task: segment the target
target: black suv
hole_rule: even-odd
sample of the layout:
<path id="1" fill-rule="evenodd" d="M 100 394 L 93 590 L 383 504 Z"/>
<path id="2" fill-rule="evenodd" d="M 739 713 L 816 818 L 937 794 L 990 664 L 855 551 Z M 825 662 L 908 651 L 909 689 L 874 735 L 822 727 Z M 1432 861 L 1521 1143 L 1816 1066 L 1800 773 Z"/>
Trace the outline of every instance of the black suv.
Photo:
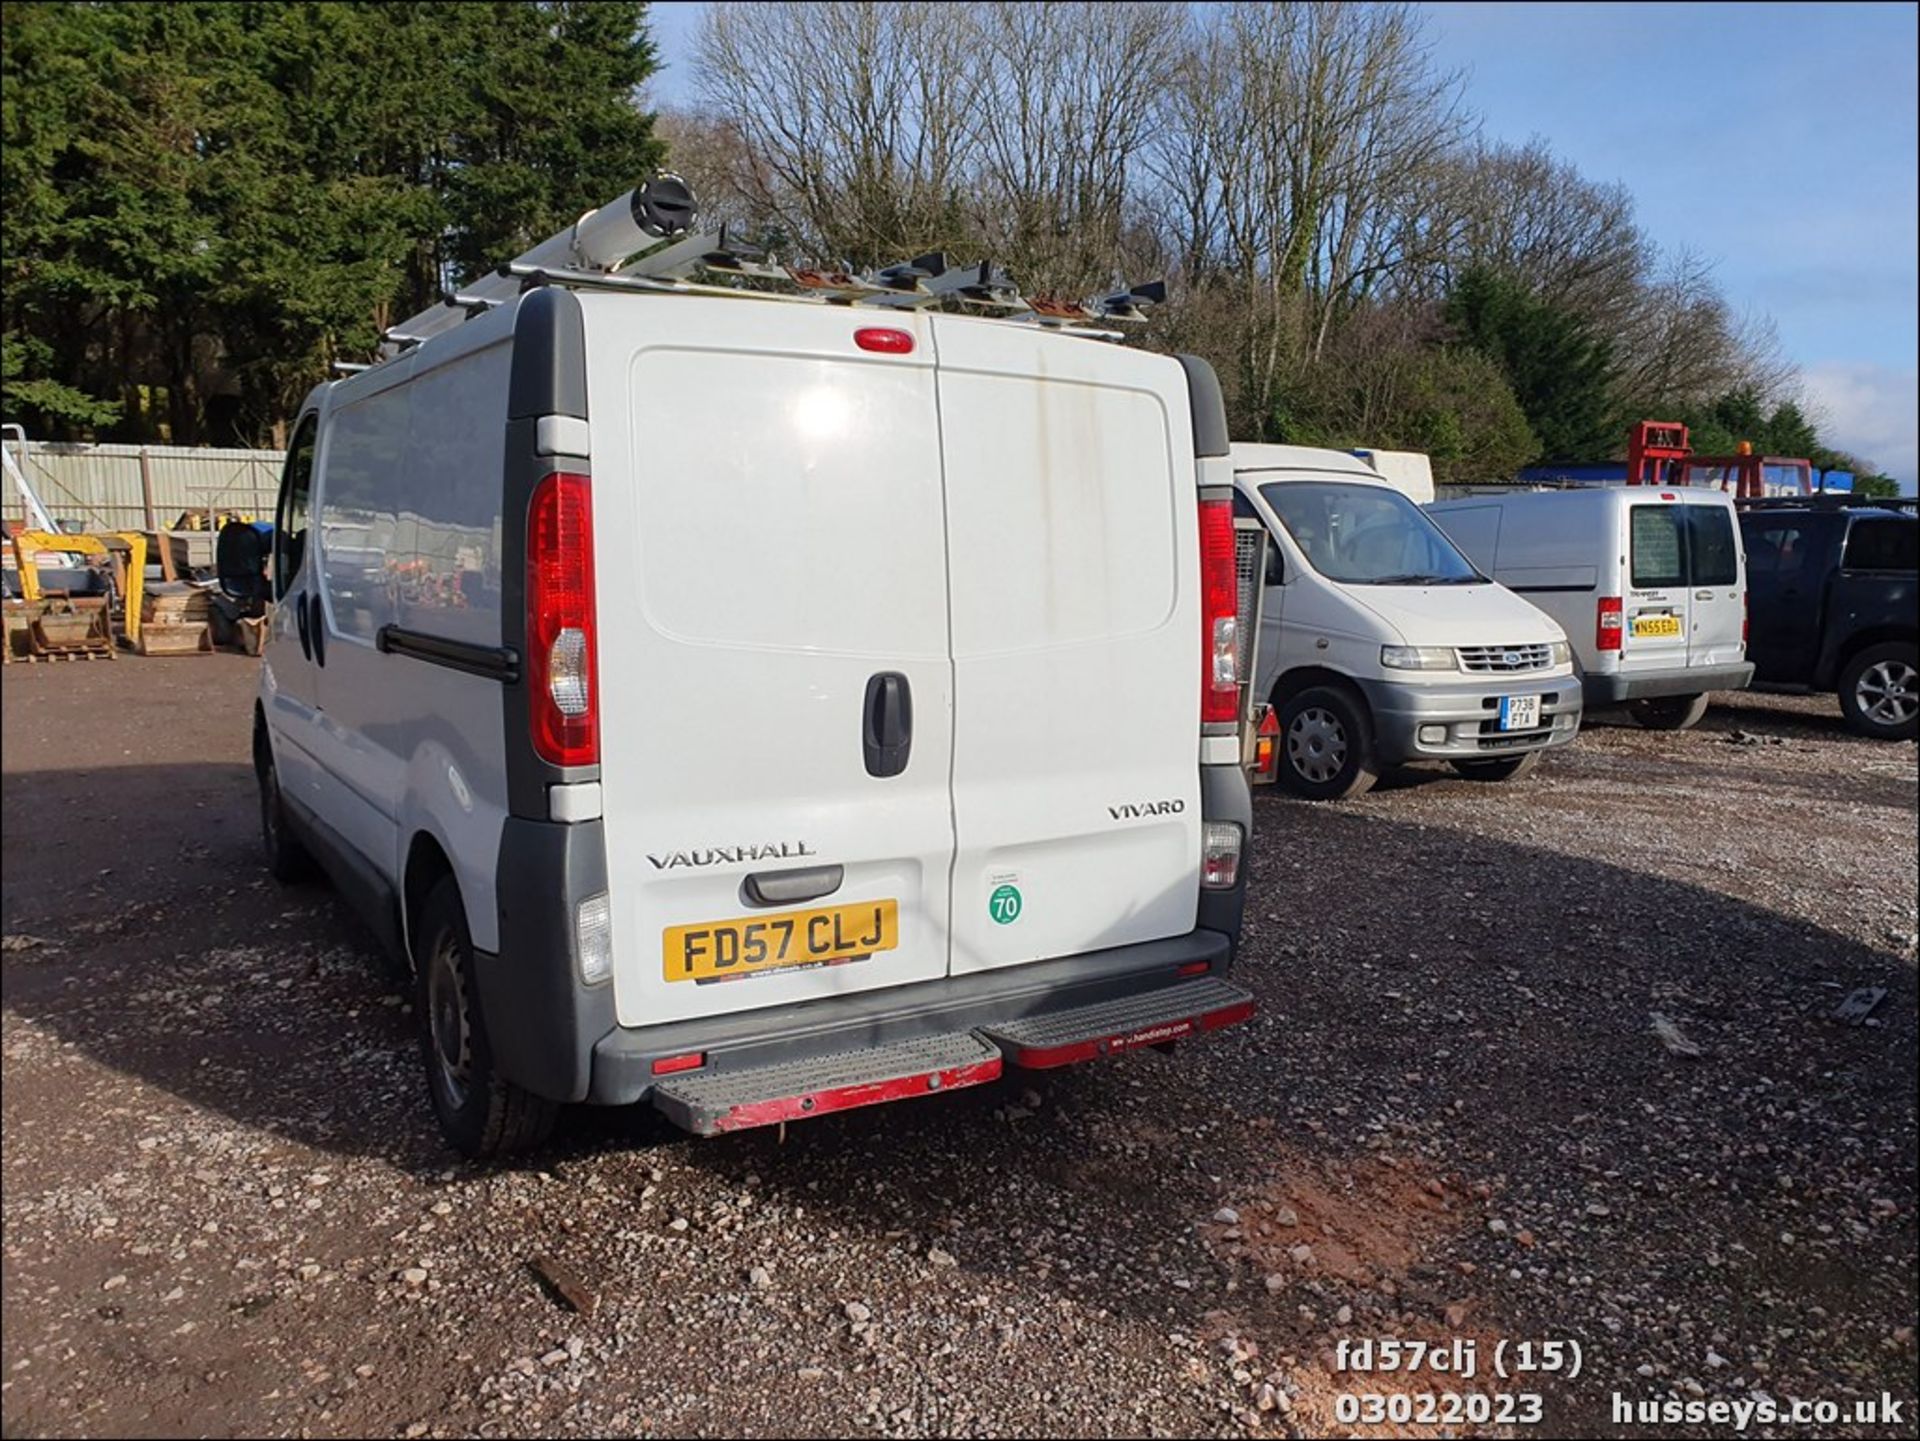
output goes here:
<path id="1" fill-rule="evenodd" d="M 1748 574 L 1750 628 L 1747 655 L 1755 667 L 1754 685 L 1837 693 L 1847 724 L 1859 734 L 1882 739 L 1914 739 L 1920 727 L 1920 624 L 1916 583 L 1920 575 L 1920 522 L 1912 500 L 1879 502 L 1827 496 L 1738 501 Z"/>

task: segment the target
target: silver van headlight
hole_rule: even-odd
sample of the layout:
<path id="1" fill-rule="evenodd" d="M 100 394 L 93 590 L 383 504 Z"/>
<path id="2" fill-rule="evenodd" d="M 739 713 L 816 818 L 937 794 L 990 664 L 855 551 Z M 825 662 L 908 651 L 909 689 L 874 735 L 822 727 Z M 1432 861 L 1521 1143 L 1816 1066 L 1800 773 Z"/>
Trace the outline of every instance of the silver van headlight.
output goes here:
<path id="1" fill-rule="evenodd" d="M 1381 651 L 1381 663 L 1384 668 L 1407 670 L 1449 671 L 1458 669 L 1456 653 L 1452 647 L 1385 645 Z"/>
<path id="2" fill-rule="evenodd" d="M 1550 659 L 1552 666 L 1558 666 L 1571 664 L 1572 656 L 1570 643 L 1564 639 L 1549 642 Z"/>

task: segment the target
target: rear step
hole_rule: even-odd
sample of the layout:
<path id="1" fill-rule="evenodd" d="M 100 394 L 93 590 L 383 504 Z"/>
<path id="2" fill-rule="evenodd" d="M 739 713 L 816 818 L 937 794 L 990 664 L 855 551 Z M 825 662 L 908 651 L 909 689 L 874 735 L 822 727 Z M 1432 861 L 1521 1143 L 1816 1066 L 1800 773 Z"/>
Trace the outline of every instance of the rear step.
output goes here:
<path id="1" fill-rule="evenodd" d="M 654 1085 L 652 1103 L 679 1126 L 703 1137 L 985 1083 L 1002 1075 L 1000 1050 L 973 1033 L 958 1032 L 821 1057 L 741 1070 L 689 1073 Z"/>
<path id="2" fill-rule="evenodd" d="M 1009 1022 L 983 1025 L 978 1031 L 999 1045 L 1008 1063 L 1030 1069 L 1049 1068 L 1171 1042 L 1242 1021 L 1254 1013 L 1254 1000 L 1249 991 L 1212 977 L 1181 982 L 1158 990 L 1062 1011 L 1049 1012 Z"/>
<path id="3" fill-rule="evenodd" d="M 1032 1069 L 1054 1067 L 1174 1041 L 1244 1020 L 1255 1011 L 1251 993 L 1222 980 L 1209 977 L 1183 981 L 1143 994 L 883 1046 L 746 1069 L 691 1072 L 659 1081 L 651 1090 L 652 1103 L 676 1124 L 699 1135 L 719 1134 L 986 1083 L 1001 1076 L 1004 1062 Z"/>

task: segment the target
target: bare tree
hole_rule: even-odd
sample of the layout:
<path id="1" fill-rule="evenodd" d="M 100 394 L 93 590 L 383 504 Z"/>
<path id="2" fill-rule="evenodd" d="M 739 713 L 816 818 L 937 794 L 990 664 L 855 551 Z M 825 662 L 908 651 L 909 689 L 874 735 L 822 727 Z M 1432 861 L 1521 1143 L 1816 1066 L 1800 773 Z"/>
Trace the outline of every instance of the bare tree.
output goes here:
<path id="1" fill-rule="evenodd" d="M 980 70 L 978 133 L 982 164 L 976 214 L 982 235 L 1025 285 L 1040 290 L 1080 296 L 1109 281 L 1122 258 L 1130 175 L 1155 121 L 1153 102 L 1179 58 L 1183 11 L 1168 2 L 1117 4 L 1091 0 L 1038 4 L 998 0 L 960 21 L 976 28 Z"/>
<path id="2" fill-rule="evenodd" d="M 1798 380 L 1796 368 L 1782 356 L 1771 322 L 1760 317 L 1735 317 L 1713 278 L 1712 265 L 1695 252 L 1683 248 L 1667 258 L 1659 270 L 1628 295 L 1610 317 L 1621 367 L 1619 386 L 1623 407 L 1638 414 L 1664 404 L 1704 404 L 1739 387 L 1750 386 L 1764 399 L 1788 399 Z"/>
<path id="3" fill-rule="evenodd" d="M 1264 436 L 1287 368 L 1312 362 L 1339 306 L 1365 294 L 1428 247 L 1427 232 L 1408 203 L 1466 132 L 1457 77 L 1435 71 L 1413 9 L 1403 5 L 1360 7 L 1314 0 L 1310 3 L 1234 3 L 1198 21 L 1162 108 L 1153 171 L 1169 189 L 1180 187 L 1174 246 L 1191 283 L 1228 278 L 1245 302 L 1234 364 L 1243 423 Z"/>
<path id="4" fill-rule="evenodd" d="M 1428 283 L 1444 293 L 1467 267 L 1486 266 L 1517 278 L 1543 298 L 1569 307 L 1596 325 L 1615 317 L 1642 285 L 1653 262 L 1652 248 L 1635 223 L 1632 198 L 1623 185 L 1591 182 L 1536 138 L 1524 146 L 1494 144 L 1459 154 L 1447 162 L 1452 176 L 1444 198 L 1447 249 L 1428 273 Z"/>
<path id="5" fill-rule="evenodd" d="M 965 31 L 943 7 L 882 4 L 872 0 L 772 1 L 710 7 L 695 50 L 699 94 L 716 117 L 735 127 L 751 158 L 739 178 L 744 195 L 819 258 L 865 265 L 893 260 L 953 240 L 961 227 L 962 172 L 972 141 L 978 68 L 969 57 Z"/>

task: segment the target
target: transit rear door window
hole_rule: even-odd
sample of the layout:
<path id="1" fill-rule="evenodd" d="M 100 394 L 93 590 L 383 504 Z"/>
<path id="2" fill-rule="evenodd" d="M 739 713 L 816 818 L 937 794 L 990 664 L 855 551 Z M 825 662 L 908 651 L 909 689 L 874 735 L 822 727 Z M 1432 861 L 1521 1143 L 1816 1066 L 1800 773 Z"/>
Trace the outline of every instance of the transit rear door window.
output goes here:
<path id="1" fill-rule="evenodd" d="M 1684 586 L 1686 582 L 1681 506 L 1633 506 L 1630 513 L 1631 561 L 1631 578 L 1634 589 L 1645 590 Z"/>
<path id="2" fill-rule="evenodd" d="M 1738 581 L 1738 553 L 1736 548 L 1732 518 L 1726 510 L 1717 505 L 1691 505 L 1684 508 L 1688 518 L 1689 540 L 1690 580 L 1693 585 L 1704 587 L 1734 586 Z"/>

